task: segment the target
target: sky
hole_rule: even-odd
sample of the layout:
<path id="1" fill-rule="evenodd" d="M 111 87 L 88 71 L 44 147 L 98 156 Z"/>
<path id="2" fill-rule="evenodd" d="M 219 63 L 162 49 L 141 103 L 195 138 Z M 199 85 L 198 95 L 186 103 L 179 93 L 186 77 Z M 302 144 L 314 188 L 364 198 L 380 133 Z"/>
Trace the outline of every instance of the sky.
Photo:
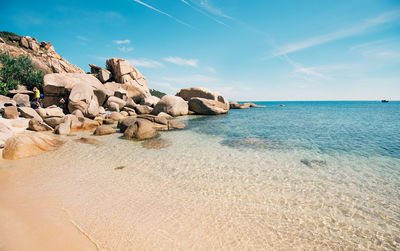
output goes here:
<path id="1" fill-rule="evenodd" d="M 89 72 L 89 63 L 104 67 L 106 59 L 113 57 L 128 59 L 149 81 L 149 87 L 173 94 L 182 88 L 200 86 L 216 91 L 231 100 L 267 100 L 377 100 L 381 99 L 400 100 L 400 0 L 305 0 L 301 1 L 245 0 L 126 0 L 112 1 L 92 0 L 47 1 L 0 0 L 0 29 L 34 37 L 41 41 L 51 41 L 56 51 L 70 62 Z"/>

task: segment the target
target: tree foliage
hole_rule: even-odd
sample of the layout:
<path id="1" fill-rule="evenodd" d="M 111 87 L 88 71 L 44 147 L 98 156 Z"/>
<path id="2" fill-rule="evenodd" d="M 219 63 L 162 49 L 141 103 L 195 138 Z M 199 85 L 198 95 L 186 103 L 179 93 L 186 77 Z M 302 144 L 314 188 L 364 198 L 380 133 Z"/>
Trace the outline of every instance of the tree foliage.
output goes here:
<path id="1" fill-rule="evenodd" d="M 43 80 L 44 74 L 33 66 L 32 61 L 28 57 L 21 55 L 17 58 L 12 57 L 6 53 L 2 53 L 0 56 L 0 60 L 2 67 L 0 70 L 0 74 L 1 80 L 3 84 L 0 84 L 0 90 L 7 89 L 7 90 L 16 89 L 18 85 L 24 85 L 31 90 L 35 87 L 42 89 L 43 84 Z M 5 86 L 4 88 L 3 83 Z"/>
<path id="2" fill-rule="evenodd" d="M 161 98 L 167 94 L 160 91 L 154 89 L 150 89 L 150 92 L 152 96 L 157 96 L 155 97 Z"/>

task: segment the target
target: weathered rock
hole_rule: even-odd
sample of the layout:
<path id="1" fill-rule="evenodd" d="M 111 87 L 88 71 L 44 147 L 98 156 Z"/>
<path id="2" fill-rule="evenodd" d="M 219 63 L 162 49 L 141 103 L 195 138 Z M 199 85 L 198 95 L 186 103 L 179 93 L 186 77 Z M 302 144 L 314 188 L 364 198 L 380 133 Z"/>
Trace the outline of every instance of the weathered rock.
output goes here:
<path id="1" fill-rule="evenodd" d="M 127 128 L 132 125 L 137 121 L 137 118 L 135 117 L 128 117 L 123 119 L 118 122 L 118 128 L 119 128 L 121 133 L 124 133 Z"/>
<path id="2" fill-rule="evenodd" d="M 112 119 L 104 119 L 103 122 L 103 124 L 107 124 L 107 125 L 116 123 L 116 121 Z"/>
<path id="3" fill-rule="evenodd" d="M 96 128 L 100 125 L 99 122 L 88 118 L 78 118 L 82 125 L 80 129 L 87 130 L 91 130 Z"/>
<path id="4" fill-rule="evenodd" d="M 171 120 L 172 121 L 168 121 L 168 130 L 177 129 L 182 129 L 186 128 L 186 126 L 183 122 Z"/>
<path id="5" fill-rule="evenodd" d="M 120 110 L 121 109 L 126 105 L 126 102 L 123 100 L 117 97 L 113 96 L 112 96 L 108 98 L 107 102 L 106 102 L 109 107 L 110 103 L 114 103 L 118 104 Z"/>
<path id="6" fill-rule="evenodd" d="M 30 119 L 34 118 L 40 122 L 44 121 L 43 120 L 41 116 L 32 108 L 28 107 L 19 107 L 18 110 L 20 113 L 22 117 Z"/>
<path id="7" fill-rule="evenodd" d="M 118 112 L 113 112 L 106 117 L 115 121 L 118 121 L 124 118 L 125 117 Z"/>
<path id="8" fill-rule="evenodd" d="M 74 85 L 69 96 L 69 100 L 68 107 L 69 111 L 72 112 L 78 109 L 79 110 L 84 114 L 84 116 L 93 118 L 99 114 L 99 105 L 97 97 L 94 94 L 92 87 L 84 83 L 79 83 L 75 85 Z"/>
<path id="9" fill-rule="evenodd" d="M 63 117 L 66 115 L 62 112 L 64 111 L 59 107 L 55 106 L 51 106 L 49 107 L 48 107 L 44 109 L 46 113 L 46 117 Z"/>
<path id="10" fill-rule="evenodd" d="M 80 117 L 84 117 L 84 116 L 81 110 L 76 110 L 74 111 L 70 114 L 74 115 L 79 118 Z"/>
<path id="11" fill-rule="evenodd" d="M 170 115 L 164 112 L 160 112 L 157 116 L 159 117 L 163 117 L 168 120 L 172 119 L 173 117 Z"/>
<path id="12" fill-rule="evenodd" d="M 29 45 L 27 39 L 25 37 L 21 37 L 20 42 L 20 46 L 25 48 L 28 49 L 29 49 Z"/>
<path id="13" fill-rule="evenodd" d="M 160 112 L 164 112 L 169 114 L 173 116 L 177 116 L 186 115 L 188 114 L 188 106 L 187 102 L 180 97 L 167 94 L 167 95 L 163 96 L 159 102 L 157 104 L 151 113 L 152 114 L 157 116 Z"/>
<path id="14" fill-rule="evenodd" d="M 225 105 L 225 106 L 224 110 L 228 110 L 229 112 L 229 104 L 227 100 L 222 96 L 218 93 L 202 87 L 193 87 L 191 88 L 185 88 L 180 90 L 176 95 L 182 97 L 184 100 L 189 101 L 193 98 L 198 97 L 196 98 L 200 98 L 207 99 L 217 101 Z M 219 105 L 218 106 L 222 108 L 222 107 L 223 106 Z"/>
<path id="15" fill-rule="evenodd" d="M 104 83 L 108 81 L 109 79 L 110 81 L 111 76 L 111 72 L 105 69 L 101 69 L 98 73 L 98 77 L 101 82 Z"/>
<path id="16" fill-rule="evenodd" d="M 137 105 L 132 98 L 127 98 L 126 105 L 126 107 L 134 109 L 136 106 Z"/>
<path id="17" fill-rule="evenodd" d="M 104 115 L 106 112 L 104 108 L 105 107 L 100 106 L 99 109 L 99 113 L 100 115 Z"/>
<path id="18" fill-rule="evenodd" d="M 25 94 L 16 94 L 17 95 L 14 95 L 13 99 L 16 103 L 18 107 L 19 106 L 30 107 L 31 106 L 30 103 L 29 95 Z"/>
<path id="19" fill-rule="evenodd" d="M 143 105 L 136 105 L 135 109 L 137 114 L 150 114 L 152 112 L 153 108 L 149 107 L 151 106 Z"/>
<path id="20" fill-rule="evenodd" d="M 121 111 L 120 113 L 123 117 L 127 117 L 128 116 L 128 112 L 124 111 Z"/>
<path id="21" fill-rule="evenodd" d="M 262 108 L 267 106 L 262 105 L 258 105 L 254 103 L 244 103 L 247 104 L 251 107 L 254 108 Z"/>
<path id="22" fill-rule="evenodd" d="M 148 120 L 155 123 L 166 125 L 168 124 L 168 120 L 164 117 L 161 117 L 147 114 L 145 115 L 138 115 L 137 118 L 147 119 Z"/>
<path id="23" fill-rule="evenodd" d="M 32 118 L 29 122 L 28 130 L 29 129 L 35 131 L 51 131 L 54 129 L 45 123 L 45 122 L 37 120 L 36 118 Z"/>
<path id="24" fill-rule="evenodd" d="M 147 120 L 143 119 L 137 119 L 135 123 L 131 125 L 125 130 L 124 134 L 124 138 L 127 139 L 132 139 L 141 140 L 150 139 L 155 137 L 158 136 L 158 132 L 154 129 L 151 122 Z"/>
<path id="25" fill-rule="evenodd" d="M 127 112 L 130 113 L 128 112 L 133 112 L 135 115 L 136 113 L 135 109 L 125 106 L 122 110 Z"/>
<path id="26" fill-rule="evenodd" d="M 8 106 L 15 106 L 17 105 L 15 101 L 10 98 L 6 96 L 0 95 L 0 109 L 1 109 Z"/>
<path id="27" fill-rule="evenodd" d="M 13 130 L 8 126 L 3 123 L 0 122 L 0 144 L 4 144 L 8 138 L 12 137 L 14 134 Z"/>
<path id="28" fill-rule="evenodd" d="M 114 102 L 110 102 L 108 106 L 108 110 L 111 111 L 119 112 L 120 110 L 119 106 L 118 104 Z"/>
<path id="29" fill-rule="evenodd" d="M 248 109 L 250 107 L 250 103 L 244 103 L 246 104 L 240 103 L 234 101 L 229 103 L 230 105 L 230 109 Z"/>
<path id="30" fill-rule="evenodd" d="M 19 117 L 19 113 L 18 112 L 17 107 L 13 106 L 9 106 L 4 108 L 3 117 L 7 119 L 15 119 Z"/>
<path id="31" fill-rule="evenodd" d="M 48 117 L 44 119 L 44 122 L 53 128 L 54 128 L 63 122 L 63 118 L 61 117 Z"/>
<path id="32" fill-rule="evenodd" d="M 14 136 L 10 138 L 6 141 L 5 146 L 2 153 L 3 158 L 11 160 L 18 159 L 26 158 L 38 155 L 49 151 L 53 151 L 60 147 L 64 142 L 58 139 L 54 136 L 50 134 L 36 133 L 29 132 L 25 132 Z"/>
<path id="33" fill-rule="evenodd" d="M 117 89 L 114 93 L 114 96 L 123 100 L 127 99 L 128 95 L 128 92 L 125 90 L 121 88 Z"/>
<path id="34" fill-rule="evenodd" d="M 49 99 L 54 98 L 56 102 L 56 98 L 61 99 L 68 95 L 76 85 L 80 85 L 79 89 L 75 91 L 81 91 L 87 89 L 88 91 L 82 92 L 87 94 L 90 88 L 99 101 L 97 102 L 103 103 L 107 95 L 107 91 L 101 82 L 95 77 L 89 74 L 71 73 L 55 73 L 53 74 L 46 74 L 44 78 L 44 89 L 45 99 L 48 98 Z M 72 99 L 76 100 L 76 97 Z"/>
<path id="35" fill-rule="evenodd" d="M 228 113 L 229 109 L 228 110 L 226 104 L 222 103 L 218 101 L 209 99 L 195 97 L 190 99 L 189 104 L 189 109 L 199 114 L 206 115 L 215 115 Z"/>
<path id="36" fill-rule="evenodd" d="M 146 105 L 154 108 L 156 104 L 160 101 L 160 98 L 153 96 L 152 96 L 144 98 L 141 102 L 141 105 Z"/>
<path id="37" fill-rule="evenodd" d="M 70 133 L 72 121 L 70 117 L 68 116 L 66 116 L 61 124 L 57 125 L 55 129 L 55 133 L 61 135 L 68 135 Z"/>
<path id="38" fill-rule="evenodd" d="M 93 64 L 89 64 L 89 65 L 91 69 L 91 73 L 94 74 L 98 74 L 102 68 L 98 66 Z"/>
<path id="39" fill-rule="evenodd" d="M 115 129 L 111 127 L 106 125 L 102 125 L 102 126 L 97 127 L 94 133 L 94 135 L 100 136 L 103 135 L 107 135 L 116 133 L 116 130 Z"/>
<path id="40" fill-rule="evenodd" d="M 128 92 L 128 97 L 132 98 L 135 100 L 140 100 L 147 97 L 151 95 L 149 91 L 147 81 L 140 72 L 131 65 L 127 60 L 121 59 L 111 58 L 105 62 L 112 71 L 113 78 L 119 83 L 121 83 L 121 87 Z"/>

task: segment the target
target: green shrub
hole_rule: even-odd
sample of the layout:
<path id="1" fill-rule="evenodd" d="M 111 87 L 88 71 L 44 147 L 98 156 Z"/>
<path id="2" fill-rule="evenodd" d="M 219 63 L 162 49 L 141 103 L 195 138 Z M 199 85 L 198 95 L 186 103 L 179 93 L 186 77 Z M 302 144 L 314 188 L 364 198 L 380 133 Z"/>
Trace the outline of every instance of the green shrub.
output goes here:
<path id="1" fill-rule="evenodd" d="M 152 96 L 157 96 L 155 97 L 161 98 L 167 94 L 160 91 L 154 89 L 150 89 L 150 92 Z"/>
<path id="2" fill-rule="evenodd" d="M 2 95 L 6 96 L 8 93 L 8 88 L 6 84 L 0 81 L 0 95 Z"/>
<path id="3" fill-rule="evenodd" d="M 18 58 L 14 58 L 6 53 L 2 53 L 0 56 L 0 60 L 2 67 L 0 70 L 0 74 L 2 81 L 6 86 L 8 90 L 16 89 L 18 85 L 24 85 L 31 90 L 35 87 L 42 89 L 43 84 L 43 80 L 44 74 L 39 70 L 35 69 L 31 61 L 28 57 L 20 55 Z"/>
<path id="4" fill-rule="evenodd" d="M 17 38 L 21 38 L 22 37 L 14 33 L 6 31 L 0 31 L 0 37 L 1 37 L 5 40 L 7 41 L 14 40 Z"/>

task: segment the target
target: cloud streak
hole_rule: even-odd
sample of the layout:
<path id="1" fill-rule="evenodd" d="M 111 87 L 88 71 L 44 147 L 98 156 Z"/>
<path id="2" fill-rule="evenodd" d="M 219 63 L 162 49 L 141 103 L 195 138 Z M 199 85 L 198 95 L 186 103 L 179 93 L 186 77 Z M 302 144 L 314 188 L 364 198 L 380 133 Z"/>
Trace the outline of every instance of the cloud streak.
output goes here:
<path id="1" fill-rule="evenodd" d="M 194 6 L 190 3 L 188 2 L 190 1 L 181 0 L 181 2 L 182 2 L 191 8 L 205 16 L 210 19 L 222 25 L 226 26 L 230 28 L 230 26 L 219 20 L 206 13 L 206 12 Z"/>
<path id="2" fill-rule="evenodd" d="M 180 20 L 169 14 L 154 7 L 150 5 L 139 0 L 133 0 L 133 1 L 146 7 L 155 11 L 172 19 L 177 22 L 190 28 L 194 28 L 192 26 Z"/>
<path id="3" fill-rule="evenodd" d="M 124 47 L 119 47 L 118 50 L 124 52 L 129 52 L 133 50 L 133 47 L 128 47 L 122 46 Z"/>
<path id="4" fill-rule="evenodd" d="M 129 44 L 132 42 L 129 40 L 115 40 L 114 43 L 117 44 Z"/>
<path id="5" fill-rule="evenodd" d="M 152 68 L 156 68 L 164 66 L 163 65 L 162 63 L 157 61 L 148 59 L 143 59 L 143 58 L 141 59 L 129 59 L 128 61 L 133 65 L 136 67 Z"/>
<path id="6" fill-rule="evenodd" d="M 332 41 L 356 35 L 359 35 L 367 32 L 373 28 L 393 21 L 400 17 L 400 9 L 393 11 L 384 13 L 374 18 L 368 19 L 361 23 L 354 25 L 351 27 L 327 34 L 317 36 L 298 42 L 281 46 L 277 50 L 274 54 L 273 57 L 284 55 L 303 50 L 309 48 Z"/>
<path id="7" fill-rule="evenodd" d="M 181 66 L 185 66 L 196 67 L 198 66 L 198 60 L 196 59 L 185 59 L 178 57 L 166 57 L 168 58 L 163 58 L 164 61 Z"/>

